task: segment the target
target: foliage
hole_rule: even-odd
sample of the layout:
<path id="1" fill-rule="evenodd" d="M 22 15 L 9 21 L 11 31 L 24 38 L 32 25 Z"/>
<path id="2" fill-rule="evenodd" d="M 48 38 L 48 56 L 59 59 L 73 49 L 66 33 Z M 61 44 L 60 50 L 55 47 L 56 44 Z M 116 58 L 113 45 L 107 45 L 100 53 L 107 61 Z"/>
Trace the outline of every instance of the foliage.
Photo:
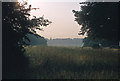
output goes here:
<path id="1" fill-rule="evenodd" d="M 95 38 L 103 40 L 113 41 L 118 43 L 119 40 L 120 42 L 119 36 L 118 38 L 119 24 L 119 3 L 115 2 L 114 3 L 112 2 L 83 2 L 85 3 L 80 3 L 81 7 L 81 9 L 82 10 L 78 11 L 73 10 L 74 16 L 75 16 L 75 20 L 78 24 L 82 26 L 79 35 L 85 35 L 83 34 L 87 33 L 87 36 L 92 39 L 97 39 Z"/>
<path id="2" fill-rule="evenodd" d="M 25 43 L 31 46 L 36 45 L 47 45 L 47 41 L 44 37 L 40 36 L 41 37 L 36 37 L 35 35 L 27 34 L 27 36 L 30 40 L 30 42 L 26 40 L 25 39 Z"/>
<path id="3" fill-rule="evenodd" d="M 118 48 L 118 43 L 113 41 L 109 41 L 104 39 L 97 39 L 99 38 L 93 39 L 89 37 L 85 37 L 83 40 L 84 44 L 83 43 L 83 47 L 89 47 L 87 46 L 92 47 L 95 45 L 98 45 L 100 47 L 105 47 Z"/>
<path id="4" fill-rule="evenodd" d="M 33 34 L 37 36 L 40 36 L 38 35 L 37 35 L 35 30 L 37 29 L 42 30 L 40 27 L 41 26 L 46 26 L 50 24 L 51 22 L 46 19 L 45 19 L 42 17 L 36 18 L 35 16 L 33 19 L 29 19 L 30 14 L 29 13 L 31 10 L 32 9 L 30 5 L 29 8 L 26 9 L 24 5 L 26 4 L 21 5 L 17 2 L 15 3 L 3 3 L 3 13 L 2 11 L 3 15 L 3 24 L 4 28 L 5 30 L 5 27 L 6 27 L 6 30 L 4 31 L 8 30 L 9 33 L 10 30 L 17 34 L 14 35 L 16 36 L 14 40 L 14 42 L 18 42 L 17 43 L 19 42 L 19 44 L 24 44 L 22 39 L 24 38 L 28 40 L 29 40 L 26 35 L 26 34 L 30 33 L 28 34 Z M 9 25 L 7 26 L 4 26 L 4 25 Z M 14 37 L 13 35 L 10 36 Z"/>
<path id="5" fill-rule="evenodd" d="M 37 29 L 41 30 L 40 26 L 46 26 L 50 24 L 51 22 L 49 20 L 45 19 L 42 17 L 37 18 L 35 17 L 32 19 L 29 18 L 30 14 L 28 13 L 33 9 L 37 9 L 35 8 L 31 8 L 31 6 L 30 4 L 28 9 L 26 6 L 27 6 L 27 2 L 22 3 L 22 4 L 18 2 L 3 2 L 2 5 L 2 27 L 3 25 L 2 32 L 3 37 L 2 39 L 3 43 L 2 47 L 3 45 L 3 62 L 2 60 L 3 64 L 3 79 L 7 77 L 8 74 L 9 76 L 9 72 L 13 72 L 15 71 L 19 72 L 19 71 L 24 69 L 22 68 L 25 68 L 28 63 L 27 64 L 27 59 L 23 53 L 24 53 L 23 45 L 26 43 L 23 41 L 23 38 L 29 40 L 26 35 L 26 34 L 30 33 L 28 34 L 33 34 L 37 36 L 40 36 L 38 35 L 37 35 L 35 30 Z"/>

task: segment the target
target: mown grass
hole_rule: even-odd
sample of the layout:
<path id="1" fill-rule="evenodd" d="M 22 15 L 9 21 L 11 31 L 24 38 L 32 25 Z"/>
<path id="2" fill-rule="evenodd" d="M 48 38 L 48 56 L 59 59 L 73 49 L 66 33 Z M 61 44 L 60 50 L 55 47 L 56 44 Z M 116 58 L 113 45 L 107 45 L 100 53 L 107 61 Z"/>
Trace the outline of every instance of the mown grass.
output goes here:
<path id="1" fill-rule="evenodd" d="M 119 50 L 115 49 L 106 48 L 102 49 L 83 48 L 77 47 L 61 47 L 43 46 L 31 46 L 29 47 L 25 47 L 26 51 L 26 55 L 28 56 L 30 62 L 29 63 L 29 69 L 27 69 L 25 73 L 26 77 L 26 78 L 31 79 L 117 79 L 119 78 L 118 69 L 119 69 L 118 65 L 119 59 L 118 60 L 119 53 L 118 55 Z"/>

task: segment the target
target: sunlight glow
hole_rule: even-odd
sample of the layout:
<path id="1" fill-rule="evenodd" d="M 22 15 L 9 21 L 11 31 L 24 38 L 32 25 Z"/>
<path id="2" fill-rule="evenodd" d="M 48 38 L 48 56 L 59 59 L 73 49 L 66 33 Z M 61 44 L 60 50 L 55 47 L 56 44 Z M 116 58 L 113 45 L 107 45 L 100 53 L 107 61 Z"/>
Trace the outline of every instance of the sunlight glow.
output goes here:
<path id="1" fill-rule="evenodd" d="M 29 3 L 36 2 L 85 2 L 87 0 L 28 0 Z"/>
<path id="2" fill-rule="evenodd" d="M 80 31 L 80 27 L 74 20 L 74 13 L 73 15 L 72 10 L 80 10 L 79 6 L 79 2 L 64 2 L 66 1 L 62 2 L 49 2 L 51 1 L 46 2 L 42 2 L 40 1 L 44 1 L 42 0 L 27 0 L 28 4 L 28 5 L 32 5 L 32 8 L 40 8 L 36 10 L 32 10 L 30 13 L 31 15 L 31 19 L 34 16 L 39 17 L 44 16 L 45 20 L 46 18 L 51 21 L 53 22 L 47 27 L 43 27 L 43 30 L 45 31 L 37 31 L 38 34 L 46 38 L 83 38 L 86 36 L 82 36 L 78 35 L 79 29 Z M 45 1 L 47 1 L 47 0 L 43 0 Z M 51 0 L 54 1 L 56 0 Z M 62 0 L 58 0 L 60 1 Z"/>

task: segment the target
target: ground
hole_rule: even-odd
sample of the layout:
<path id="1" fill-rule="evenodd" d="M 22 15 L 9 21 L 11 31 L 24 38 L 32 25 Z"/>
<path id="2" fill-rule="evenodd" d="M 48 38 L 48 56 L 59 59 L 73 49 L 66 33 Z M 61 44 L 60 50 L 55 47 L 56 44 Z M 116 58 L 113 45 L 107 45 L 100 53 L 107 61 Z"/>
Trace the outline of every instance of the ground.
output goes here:
<path id="1" fill-rule="evenodd" d="M 26 55 L 29 59 L 29 68 L 25 71 L 24 75 L 27 75 L 23 78 L 32 79 L 117 79 L 119 78 L 118 73 L 118 59 L 119 53 L 118 55 L 119 50 L 117 49 L 104 48 L 100 49 L 95 49 L 88 47 L 84 48 L 76 47 L 61 47 L 43 46 L 28 46 L 30 47 L 25 47 L 26 51 Z"/>

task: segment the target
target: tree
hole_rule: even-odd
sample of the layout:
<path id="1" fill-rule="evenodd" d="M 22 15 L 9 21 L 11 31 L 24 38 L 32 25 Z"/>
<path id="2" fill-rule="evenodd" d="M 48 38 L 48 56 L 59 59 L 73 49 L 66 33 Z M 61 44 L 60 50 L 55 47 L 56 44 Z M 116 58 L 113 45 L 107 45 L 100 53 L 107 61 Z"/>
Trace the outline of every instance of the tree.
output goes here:
<path id="1" fill-rule="evenodd" d="M 27 34 L 27 36 L 30 40 L 30 42 L 26 40 L 25 39 L 25 43 L 31 46 L 34 45 L 41 45 L 46 46 L 47 44 L 47 40 L 45 38 L 41 36 L 42 37 L 37 37 L 31 34 Z"/>
<path id="2" fill-rule="evenodd" d="M 82 26 L 80 31 L 79 35 L 85 35 L 83 34 L 87 33 L 87 36 L 91 39 L 97 39 L 95 38 L 102 40 L 106 40 L 118 43 L 120 40 L 118 36 L 119 28 L 118 30 L 119 26 L 119 3 L 117 2 L 83 2 L 85 3 L 80 3 L 81 7 L 81 9 L 82 10 L 78 11 L 73 10 L 74 16 L 75 16 L 75 20 L 78 24 Z"/>
<path id="3" fill-rule="evenodd" d="M 29 8 L 26 8 L 27 2 L 22 3 L 22 4 L 18 2 L 3 2 L 2 5 L 2 33 L 3 37 L 2 35 L 3 46 L 2 44 L 3 52 L 2 58 L 3 66 L 3 79 L 10 78 L 12 77 L 9 77 L 9 73 L 13 73 L 15 72 L 17 73 L 25 68 L 28 63 L 28 61 L 24 54 L 25 49 L 24 51 L 23 45 L 26 43 L 22 40 L 24 39 L 28 39 L 26 40 L 30 41 L 26 35 L 29 34 L 34 34 L 36 36 L 40 36 L 36 34 L 36 29 L 41 30 L 40 26 L 46 26 L 50 24 L 51 22 L 43 17 L 35 18 L 37 17 L 35 17 L 31 19 L 29 18 L 30 14 L 28 13 L 33 9 L 37 9 L 35 8 L 31 8 L 31 5 L 29 5 Z"/>

